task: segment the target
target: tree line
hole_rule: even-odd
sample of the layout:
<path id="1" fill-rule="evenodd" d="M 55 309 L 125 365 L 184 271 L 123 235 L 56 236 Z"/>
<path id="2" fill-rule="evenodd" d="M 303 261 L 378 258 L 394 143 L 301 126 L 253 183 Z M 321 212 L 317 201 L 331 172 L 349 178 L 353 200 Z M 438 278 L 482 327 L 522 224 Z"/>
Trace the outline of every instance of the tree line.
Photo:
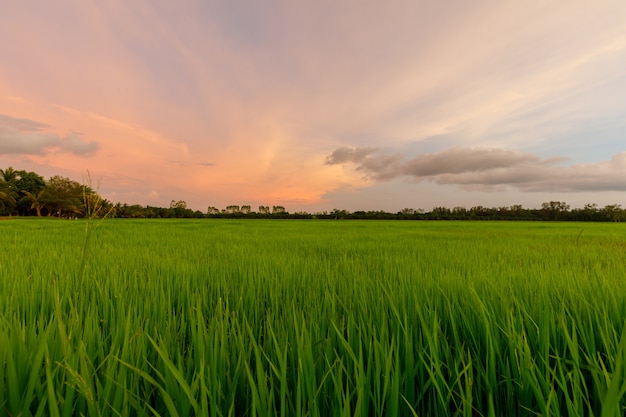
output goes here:
<path id="1" fill-rule="evenodd" d="M 65 218 L 92 217 L 133 218 L 267 218 L 290 219 L 331 219 L 338 220 L 361 219 L 388 220 L 499 220 L 576 221 L 618 222 L 626 220 L 626 210 L 620 204 L 613 204 L 600 207 L 594 203 L 587 204 L 582 208 L 571 209 L 565 202 L 553 201 L 543 203 L 541 208 L 528 209 L 518 205 L 499 207 L 434 207 L 430 212 L 420 209 L 406 208 L 398 212 L 372 211 L 350 211 L 338 209 L 312 213 L 302 211 L 290 213 L 281 205 L 270 206 L 260 205 L 255 209 L 249 205 L 229 205 L 222 209 L 210 205 L 205 212 L 188 208 L 185 200 L 172 200 L 169 207 L 134 205 L 118 203 L 114 204 L 100 196 L 92 187 L 89 180 L 87 185 L 61 176 L 53 176 L 46 180 L 37 173 L 9 168 L 0 171 L 0 216 L 45 216 Z"/>
<path id="2" fill-rule="evenodd" d="M 88 215 L 100 215 L 98 211 L 107 209 L 110 203 L 103 199 L 91 187 L 62 176 L 53 176 L 46 180 L 41 176 L 34 172 L 14 169 L 10 167 L 5 169 L 0 169 L 0 216 L 51 216 L 65 218 L 71 218 L 84 217 Z"/>
<path id="3" fill-rule="evenodd" d="M 172 201 L 168 208 L 137 205 L 115 204 L 110 217 L 127 218 L 218 218 L 241 219 L 269 218 L 280 219 L 382 220 L 500 220 L 523 221 L 580 221 L 613 222 L 626 221 L 626 211 L 618 203 L 601 207 L 594 203 L 588 204 L 581 208 L 571 209 L 566 203 L 558 201 L 545 202 L 540 209 L 531 209 L 516 205 L 504 207 L 490 207 L 476 206 L 471 208 L 459 207 L 450 208 L 444 207 L 436 207 L 429 211 L 407 208 L 397 212 L 375 211 L 351 211 L 338 209 L 312 213 L 301 211 L 290 213 L 282 206 L 260 206 L 256 209 L 248 205 L 229 205 L 222 209 L 210 205 L 206 212 L 190 210 L 184 201 Z"/>

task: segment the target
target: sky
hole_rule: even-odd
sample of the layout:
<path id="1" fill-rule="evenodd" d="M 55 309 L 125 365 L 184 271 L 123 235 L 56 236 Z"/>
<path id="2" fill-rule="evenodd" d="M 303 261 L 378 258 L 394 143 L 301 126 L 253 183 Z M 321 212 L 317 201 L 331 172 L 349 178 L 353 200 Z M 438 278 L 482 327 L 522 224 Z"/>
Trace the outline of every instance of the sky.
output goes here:
<path id="1" fill-rule="evenodd" d="M 111 202 L 169 207 L 170 200 L 183 200 L 194 210 L 231 205 L 283 205 L 289 212 L 425 209 L 436 207 L 511 206 L 540 207 L 542 202 L 558 200 L 579 208 L 588 203 L 626 205 L 626 2 L 622 0 L 355 1 L 351 0 L 133 0 L 7 0 L 0 14 L 0 166 L 37 172 L 47 178 L 57 174 L 85 183 L 89 181 Z"/>

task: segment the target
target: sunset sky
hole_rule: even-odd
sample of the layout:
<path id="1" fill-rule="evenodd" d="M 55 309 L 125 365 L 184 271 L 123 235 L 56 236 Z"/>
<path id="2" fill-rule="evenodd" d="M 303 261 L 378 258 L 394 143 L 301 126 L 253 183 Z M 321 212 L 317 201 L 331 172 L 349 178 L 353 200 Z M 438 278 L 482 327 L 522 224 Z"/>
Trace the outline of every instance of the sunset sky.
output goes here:
<path id="1" fill-rule="evenodd" d="M 564 201 L 577 208 L 589 203 L 626 205 L 626 0 L 482 1 L 440 1 L 142 0 L 7 0 L 0 11 L 0 166 L 34 171 L 44 176 L 61 175 L 80 181 L 89 174 L 103 196 L 113 202 L 167 206 L 171 200 L 185 200 L 190 208 L 206 211 L 208 206 L 244 205 L 284 205 L 290 212 L 340 209 L 398 211 L 404 208 L 495 206 L 521 205 L 531 208 L 551 200 Z"/>

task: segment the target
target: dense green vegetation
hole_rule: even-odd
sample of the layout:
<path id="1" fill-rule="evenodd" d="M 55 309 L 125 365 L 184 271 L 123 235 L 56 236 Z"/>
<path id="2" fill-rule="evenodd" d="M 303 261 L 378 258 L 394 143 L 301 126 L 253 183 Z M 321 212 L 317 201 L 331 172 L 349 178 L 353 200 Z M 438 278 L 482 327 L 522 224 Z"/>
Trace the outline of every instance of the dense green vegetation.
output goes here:
<path id="1" fill-rule="evenodd" d="M 4 244 L 0 260 L 0 415 L 103 416 L 126 415 L 166 415 L 325 416 L 329 415 L 508 416 L 622 416 L 626 411 L 626 331 L 626 228 L 622 224 L 530 222 L 380 222 L 195 220 L 67 220 L 43 219 L 0 220 L 0 238 Z"/>
<path id="2" fill-rule="evenodd" d="M 4 170 L 0 169 L 0 216 L 10 216 L 14 215 L 27 216 L 50 216 L 68 218 L 73 218 L 104 214 L 111 211 L 112 206 L 108 201 L 104 200 L 88 185 L 83 184 L 65 177 L 57 176 L 50 177 L 47 181 L 41 176 L 36 173 L 23 170 L 16 170 L 11 167 Z M 93 208 L 97 205 L 102 213 L 94 213 Z M 86 182 L 91 182 L 88 177 Z"/>

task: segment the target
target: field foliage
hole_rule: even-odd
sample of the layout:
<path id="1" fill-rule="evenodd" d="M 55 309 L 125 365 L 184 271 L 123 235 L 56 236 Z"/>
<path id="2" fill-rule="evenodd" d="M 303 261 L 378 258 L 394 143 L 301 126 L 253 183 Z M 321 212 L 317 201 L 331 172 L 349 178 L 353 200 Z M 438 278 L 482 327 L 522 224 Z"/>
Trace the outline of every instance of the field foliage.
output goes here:
<path id="1" fill-rule="evenodd" d="M 623 416 L 626 412 L 626 226 L 620 224 L 504 222 L 205 220 L 126 220 L 84 221 L 15 219 L 0 221 L 0 376 L 0 416 L 136 415 L 293 416 L 500 416 Z"/>

